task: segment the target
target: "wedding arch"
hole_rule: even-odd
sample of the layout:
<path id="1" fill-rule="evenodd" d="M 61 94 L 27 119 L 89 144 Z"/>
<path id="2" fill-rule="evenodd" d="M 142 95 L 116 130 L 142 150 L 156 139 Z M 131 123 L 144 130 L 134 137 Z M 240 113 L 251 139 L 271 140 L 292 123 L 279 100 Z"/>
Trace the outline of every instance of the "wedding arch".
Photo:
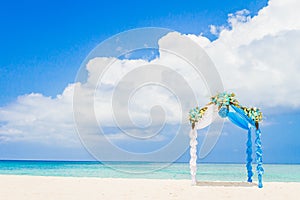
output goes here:
<path id="1" fill-rule="evenodd" d="M 255 140 L 256 152 L 255 150 L 257 164 L 256 169 L 258 177 L 258 187 L 261 188 L 263 187 L 262 181 L 262 177 L 264 170 L 262 164 L 261 132 L 259 126 L 262 119 L 262 115 L 261 111 L 257 108 L 251 108 L 245 107 L 239 104 L 235 97 L 235 93 L 229 93 L 223 92 L 211 97 L 211 102 L 202 108 L 197 107 L 191 110 L 189 114 L 189 120 L 191 124 L 190 139 L 190 170 L 193 186 L 197 183 L 196 177 L 197 167 L 197 129 L 202 129 L 210 125 L 213 121 L 217 112 L 221 118 L 225 118 L 227 117 L 230 121 L 239 127 L 248 131 L 247 147 L 246 151 L 247 157 L 247 163 L 246 163 L 248 182 L 252 182 L 253 171 L 252 170 L 252 141 L 251 136 L 253 131 L 255 130 L 256 139 Z"/>

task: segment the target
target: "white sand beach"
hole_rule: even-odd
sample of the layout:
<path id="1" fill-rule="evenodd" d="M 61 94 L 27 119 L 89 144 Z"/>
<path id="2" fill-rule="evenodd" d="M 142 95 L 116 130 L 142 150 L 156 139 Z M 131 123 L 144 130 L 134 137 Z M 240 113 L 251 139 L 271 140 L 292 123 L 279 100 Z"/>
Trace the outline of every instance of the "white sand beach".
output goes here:
<path id="1" fill-rule="evenodd" d="M 300 183 L 264 182 L 264 189 L 259 189 L 255 184 L 227 182 L 199 182 L 197 186 L 191 186 L 190 180 L 168 180 L 146 179 L 126 179 L 104 178 L 88 178 L 66 177 L 51 177 L 29 176 L 5 175 L 0 175 L 0 198 L 4 200 L 19 200 L 24 199 L 29 200 L 68 199 L 73 200 L 80 199 L 91 200 L 95 199 L 99 200 L 108 199 L 172 199 L 232 199 L 250 199 L 270 199 L 274 200 L 279 199 L 299 199 L 300 191 Z"/>

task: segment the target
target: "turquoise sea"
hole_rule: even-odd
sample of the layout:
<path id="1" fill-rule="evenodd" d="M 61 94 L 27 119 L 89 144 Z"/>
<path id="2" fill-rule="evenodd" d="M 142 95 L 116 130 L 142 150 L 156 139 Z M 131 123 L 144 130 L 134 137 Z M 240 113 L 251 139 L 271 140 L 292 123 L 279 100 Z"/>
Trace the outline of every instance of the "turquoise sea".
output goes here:
<path id="1" fill-rule="evenodd" d="M 136 178 L 159 179 L 190 179 L 189 168 L 189 163 L 174 163 L 170 165 L 163 163 L 137 162 L 112 162 L 108 163 L 77 161 L 0 161 L 0 174 L 26 175 L 41 176 L 52 176 L 75 177 L 90 177 L 113 178 Z M 244 164 L 205 164 L 199 163 L 197 176 L 198 180 L 217 181 L 246 181 L 246 169 Z M 300 182 L 300 165 L 264 164 L 265 173 L 264 176 L 264 181 L 291 182 Z M 254 181 L 256 181 L 256 175 L 254 175 Z M 255 170 L 255 163 L 253 167 Z"/>

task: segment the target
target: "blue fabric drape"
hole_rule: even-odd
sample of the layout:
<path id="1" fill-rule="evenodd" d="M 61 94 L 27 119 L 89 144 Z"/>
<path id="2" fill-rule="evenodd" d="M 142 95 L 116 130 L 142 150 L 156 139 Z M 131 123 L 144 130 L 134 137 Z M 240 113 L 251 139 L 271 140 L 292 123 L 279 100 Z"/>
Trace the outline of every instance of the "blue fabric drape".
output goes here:
<path id="1" fill-rule="evenodd" d="M 262 164 L 263 163 L 262 160 L 262 155 L 261 138 L 261 133 L 260 129 L 257 129 L 256 132 L 256 138 L 255 142 L 256 148 L 256 159 L 257 165 L 256 170 L 258 174 L 258 187 L 261 188 L 263 187 L 262 180 L 262 175 L 264 174 L 264 170 Z"/>
<path id="2" fill-rule="evenodd" d="M 247 154 L 247 163 L 246 165 L 248 178 L 247 180 L 248 182 L 252 182 L 253 171 L 252 170 L 252 147 L 251 130 L 253 129 L 249 128 L 248 131 L 248 136 L 247 134 L 248 138 L 247 143 L 246 142 L 247 148 L 246 152 Z"/>
<path id="3" fill-rule="evenodd" d="M 232 123 L 243 129 L 248 130 L 248 136 L 247 134 L 248 139 L 246 145 L 247 143 L 247 151 L 246 149 L 247 157 L 247 165 L 246 163 L 247 173 L 248 179 L 247 180 L 248 182 L 252 182 L 253 171 L 252 170 L 252 150 L 251 131 L 251 126 L 255 126 L 255 122 L 247 116 L 245 115 L 244 111 L 239 108 L 232 106 L 235 112 L 229 112 L 227 116 Z M 261 175 L 259 173 L 258 177 L 259 181 L 259 187 L 262 187 Z M 250 127 L 249 125 L 250 123 Z"/>
<path id="4" fill-rule="evenodd" d="M 235 112 L 229 112 L 227 117 L 228 117 L 230 121 L 241 128 L 248 130 L 248 123 L 239 113 Z"/>
<path id="5" fill-rule="evenodd" d="M 234 109 L 235 113 L 236 112 L 249 123 L 253 126 L 255 126 L 255 122 L 250 118 L 246 115 L 245 114 L 243 110 L 233 105 L 230 106 Z"/>

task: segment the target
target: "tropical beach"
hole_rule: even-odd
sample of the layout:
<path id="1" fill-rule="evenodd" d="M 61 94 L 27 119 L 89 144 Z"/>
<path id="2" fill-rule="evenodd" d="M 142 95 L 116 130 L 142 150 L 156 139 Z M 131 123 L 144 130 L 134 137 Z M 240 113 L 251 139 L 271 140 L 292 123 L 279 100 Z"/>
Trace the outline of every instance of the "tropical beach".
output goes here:
<path id="1" fill-rule="evenodd" d="M 1 3 L 0 10 L 1 29 L 0 46 L 0 199 L 11 200 L 60 199 L 64 200 L 123 199 L 171 199 L 211 199 L 215 200 L 260 199 L 266 200 L 299 199 L 300 183 L 300 62 L 299 55 L 300 39 L 299 0 L 266 0 L 224 1 L 218 0 L 204 1 L 188 0 L 184 2 L 155 0 L 145 3 L 130 1 L 53 1 L 45 2 L 29 0 L 20 2 L 8 1 Z"/>
<path id="2" fill-rule="evenodd" d="M 245 166 L 240 164 L 199 164 L 198 177 L 197 185 L 193 186 L 190 177 L 188 163 L 178 163 L 162 169 L 149 173 L 132 174 L 120 171 L 120 169 L 130 169 L 137 172 L 137 169 L 141 172 L 163 166 L 163 163 L 115 163 L 108 166 L 93 162 L 83 162 L 15 161 L 0 161 L 0 189 L 1 197 L 5 199 L 53 199 L 57 198 L 62 199 L 152 199 L 197 199 L 201 198 L 214 199 L 241 199 L 241 195 L 245 199 L 261 198 L 266 199 L 298 199 L 300 184 L 300 165 L 272 165 L 266 164 L 265 169 L 268 173 L 265 178 L 264 189 L 257 188 L 257 181 L 255 178 L 253 183 L 246 183 Z"/>
<path id="3" fill-rule="evenodd" d="M 263 190 L 259 190 L 255 184 L 251 184 L 234 182 L 199 182 L 197 186 L 191 186 L 190 180 L 170 180 L 148 179 L 129 179 L 107 178 L 85 178 L 63 177 L 50 177 L 28 176 L 0 175 L 0 188 L 1 198 L 13 200 L 26 199 L 34 200 L 43 199 L 81 199 L 145 199 L 157 199 L 161 200 L 172 199 L 197 199 L 201 198 L 210 199 L 230 199 L 235 200 L 244 199 L 248 200 L 257 199 L 298 199 L 300 186 L 300 183 L 286 183 L 272 182 L 266 183 Z"/>

